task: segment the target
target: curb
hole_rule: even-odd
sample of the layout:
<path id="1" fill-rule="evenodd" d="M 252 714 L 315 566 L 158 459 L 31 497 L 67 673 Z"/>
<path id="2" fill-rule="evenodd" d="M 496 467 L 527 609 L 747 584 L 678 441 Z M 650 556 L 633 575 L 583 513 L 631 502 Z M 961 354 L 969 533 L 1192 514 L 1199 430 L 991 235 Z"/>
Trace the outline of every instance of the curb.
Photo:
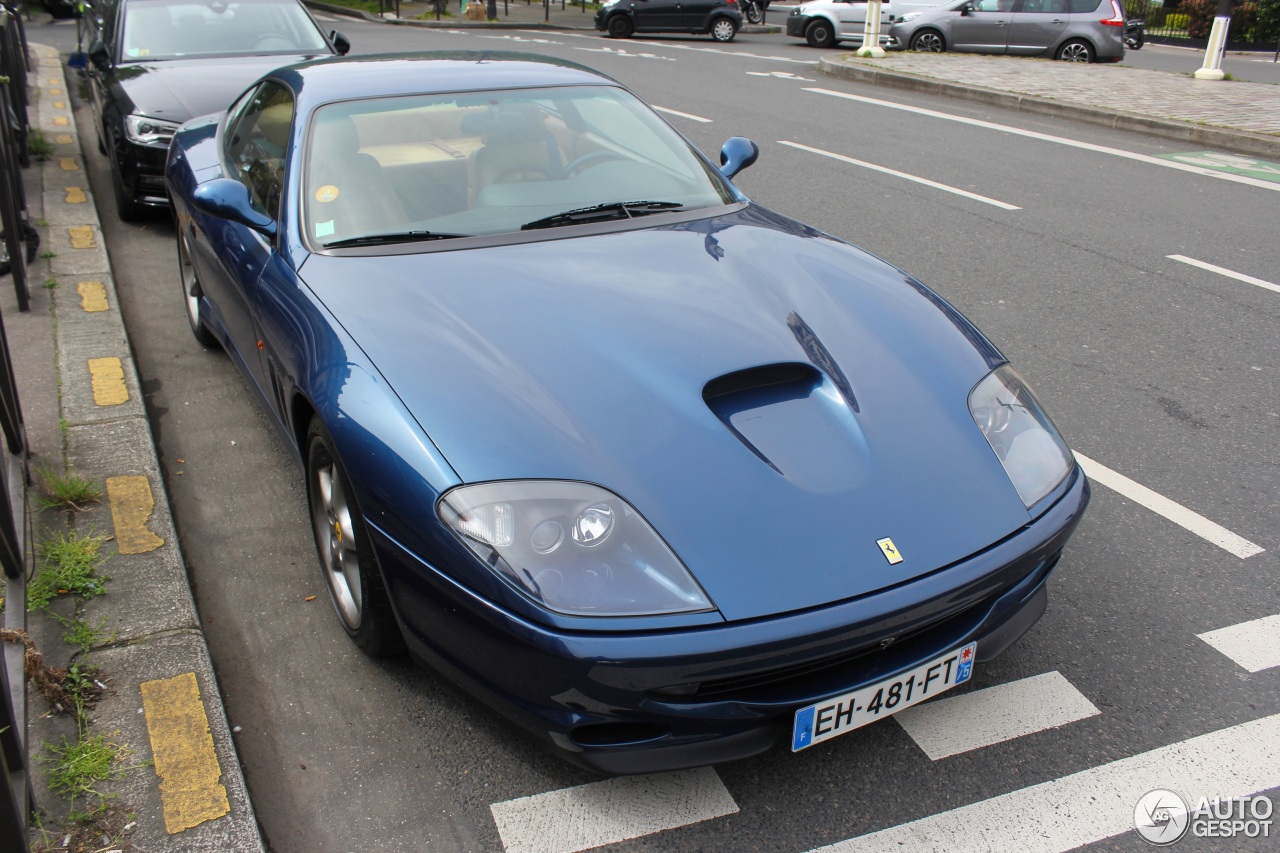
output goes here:
<path id="1" fill-rule="evenodd" d="M 1148 134 L 1269 159 L 1280 159 L 1280 138 L 1247 131 L 1146 116 L 971 85 L 887 70 L 850 61 L 843 53 L 826 55 L 819 60 L 818 70 L 833 77 L 928 94 L 967 100 L 1034 114 L 1075 119 L 1119 130 Z"/>
<path id="2" fill-rule="evenodd" d="M 111 535 L 107 593 L 84 603 L 84 618 L 108 635 L 90 649 L 93 661 L 102 665 L 110 688 L 91 711 L 93 729 L 129 746 L 131 768 L 120 781 L 103 783 L 102 791 L 118 796 L 132 809 L 132 824 L 118 842 L 151 851 L 261 851 L 265 849 L 247 789 L 183 560 L 105 245 L 84 164 L 88 148 L 82 147 L 69 94 L 79 82 L 50 46 L 31 43 L 31 86 L 40 90 L 31 107 L 31 125 L 53 142 L 53 154 L 28 181 L 39 185 L 37 204 L 43 215 L 44 244 L 50 251 L 48 305 L 61 389 L 36 389 L 53 400 L 62 422 L 62 449 L 44 453 L 46 459 L 66 457 L 69 469 L 104 486 L 102 503 L 77 515 L 77 531 Z M 76 659 L 72 647 L 57 644 L 57 630 L 42 639 L 54 657 Z M 31 720 L 55 739 L 65 719 Z M 33 524 L 47 526 L 59 523 L 32 510 Z M 50 813 L 56 815 L 63 801 L 49 799 Z M 35 784 L 38 802 L 46 790 L 41 779 Z"/>

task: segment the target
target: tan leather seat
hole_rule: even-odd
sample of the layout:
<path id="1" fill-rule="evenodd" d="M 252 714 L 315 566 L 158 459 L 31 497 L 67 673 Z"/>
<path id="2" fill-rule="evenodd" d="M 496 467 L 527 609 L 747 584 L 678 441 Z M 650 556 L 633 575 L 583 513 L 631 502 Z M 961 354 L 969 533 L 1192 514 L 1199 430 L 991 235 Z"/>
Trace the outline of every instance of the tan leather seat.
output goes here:
<path id="1" fill-rule="evenodd" d="M 407 225 L 405 211 L 382 167 L 374 157 L 361 151 L 359 134 L 351 117 L 339 114 L 328 118 L 321 112 L 316 129 L 309 170 L 309 204 L 315 237 L 323 240 L 338 239 L 403 229 Z"/>
<path id="2" fill-rule="evenodd" d="M 562 162 L 558 145 L 554 137 L 544 126 L 541 112 L 535 108 L 523 110 L 508 107 L 500 111 L 469 116 L 463 122 L 463 131 L 481 134 L 484 144 L 470 157 L 470 186 L 472 207 L 484 187 L 499 183 L 552 180 L 559 177 Z"/>

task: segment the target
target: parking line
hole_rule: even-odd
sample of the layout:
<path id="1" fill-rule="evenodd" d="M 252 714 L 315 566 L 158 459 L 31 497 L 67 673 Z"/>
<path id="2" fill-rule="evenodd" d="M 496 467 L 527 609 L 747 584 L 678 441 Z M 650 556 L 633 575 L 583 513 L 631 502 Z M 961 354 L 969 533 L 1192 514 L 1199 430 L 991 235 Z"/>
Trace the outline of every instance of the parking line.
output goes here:
<path id="1" fill-rule="evenodd" d="M 1263 548 L 1128 478 L 1077 452 L 1075 456 L 1088 477 L 1160 515 L 1217 546 L 1242 559 L 1264 552 Z"/>
<path id="2" fill-rule="evenodd" d="M 155 773 L 160 779 L 159 788 L 166 831 L 175 834 L 228 814 L 230 807 L 226 789 L 220 780 L 222 774 L 195 674 L 189 672 L 174 678 L 144 682 L 140 685 L 144 713 L 152 747 Z"/>
<path id="3" fill-rule="evenodd" d="M 1099 710 L 1060 673 L 1053 671 L 1043 674 L 949 698 L 924 703 L 900 712 L 893 717 L 933 761 L 1067 724 L 1100 714 Z"/>
<path id="4" fill-rule="evenodd" d="M 1201 639 L 1251 673 L 1280 666 L 1280 615 L 1275 615 L 1196 635 Z"/>
<path id="5" fill-rule="evenodd" d="M 142 475 L 108 477 L 105 482 L 113 521 L 114 539 L 118 553 L 123 555 L 150 553 L 164 544 L 164 540 L 146 526 L 154 511 L 155 503 L 148 478 Z"/>
<path id="6" fill-rule="evenodd" d="M 1134 831 L 1134 808 L 1143 795 L 1154 788 L 1169 788 L 1196 802 L 1202 796 L 1226 799 L 1244 797 L 1280 786 L 1280 715 L 1274 715 L 1187 740 L 1020 790 L 814 850 L 810 853 L 854 853 L 914 851 L 999 850 L 1005 853 L 1058 853 Z"/>
<path id="7" fill-rule="evenodd" d="M 1265 289 L 1280 293 L 1280 285 L 1221 267 L 1181 255 L 1168 255 L 1167 258 L 1246 283 L 1252 284 Z"/>
<path id="8" fill-rule="evenodd" d="M 943 184 L 934 181 L 820 149 L 814 148 L 798 143 L 780 140 L 779 144 L 816 154 L 924 185 L 1008 210 L 1020 210 L 1020 207 Z"/>
<path id="9" fill-rule="evenodd" d="M 735 813 L 739 808 L 712 767 L 688 771 L 617 778 L 493 804 L 490 808 L 506 853 L 571 853 Z"/>
<path id="10" fill-rule="evenodd" d="M 705 118 L 671 109 L 657 106 L 652 107 L 659 112 L 676 116 L 702 123 L 712 123 L 711 119 Z"/>
<path id="11" fill-rule="evenodd" d="M 804 91 L 880 106 L 1003 132 L 1125 158 L 1149 164 L 1280 192 L 1280 184 L 1192 165 L 1165 160 L 1150 156 L 1052 135 L 923 108 L 820 88 L 806 87 Z"/>

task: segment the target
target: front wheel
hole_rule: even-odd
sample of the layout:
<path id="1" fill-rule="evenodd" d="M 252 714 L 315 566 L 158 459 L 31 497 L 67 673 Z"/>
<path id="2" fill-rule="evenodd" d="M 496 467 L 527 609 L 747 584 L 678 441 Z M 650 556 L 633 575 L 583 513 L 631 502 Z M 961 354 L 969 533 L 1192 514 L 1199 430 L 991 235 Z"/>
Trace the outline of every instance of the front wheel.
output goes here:
<path id="1" fill-rule="evenodd" d="M 1073 40 L 1067 42 L 1060 47 L 1056 55 L 1056 59 L 1073 62 L 1094 62 L 1093 48 L 1086 42 L 1079 40 Z"/>
<path id="2" fill-rule="evenodd" d="M 403 650 L 404 643 L 373 555 L 372 546 L 351 486 L 328 432 L 318 418 L 313 418 L 308 430 L 305 449 L 307 464 L 307 493 L 317 550 L 323 576 L 341 625 L 359 648 L 374 657 L 392 656 Z"/>
<path id="3" fill-rule="evenodd" d="M 748 23 L 755 25 L 761 24 L 764 18 L 764 14 L 759 4 L 751 2 L 743 5 L 743 13 Z"/>
<path id="4" fill-rule="evenodd" d="M 944 39 L 941 33 L 935 30 L 927 29 L 917 33 L 911 38 L 909 46 L 911 50 L 919 52 L 932 52 L 939 53 L 944 52 L 946 48 Z"/>
<path id="5" fill-rule="evenodd" d="M 626 38 L 630 37 L 634 29 L 633 25 L 630 19 L 622 14 L 618 14 L 609 19 L 606 27 L 611 38 Z"/>
<path id="6" fill-rule="evenodd" d="M 715 41 L 724 43 L 731 42 L 736 35 L 737 27 L 735 23 L 730 19 L 726 17 L 719 17 L 712 24 L 710 30 L 712 36 Z"/>
<path id="7" fill-rule="evenodd" d="M 182 232 L 180 227 L 177 244 L 179 262 L 180 282 L 187 318 L 193 335 L 198 343 L 205 347 L 217 346 L 218 341 L 209 330 L 202 317 L 201 303 L 202 289 L 191 258 L 186 234 Z"/>
<path id="8" fill-rule="evenodd" d="M 805 37 L 809 47 L 828 48 L 833 47 L 836 43 L 835 31 L 832 25 L 824 19 L 818 19 L 809 24 L 805 31 Z"/>

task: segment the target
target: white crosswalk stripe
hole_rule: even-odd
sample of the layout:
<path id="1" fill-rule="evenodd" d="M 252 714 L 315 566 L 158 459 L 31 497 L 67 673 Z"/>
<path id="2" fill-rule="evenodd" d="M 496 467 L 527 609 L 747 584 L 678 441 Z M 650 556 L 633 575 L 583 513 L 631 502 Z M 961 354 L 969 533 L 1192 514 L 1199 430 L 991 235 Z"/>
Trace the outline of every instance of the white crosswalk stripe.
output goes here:
<path id="1" fill-rule="evenodd" d="M 1196 635 L 1201 639 L 1251 673 L 1280 666 L 1280 615 L 1275 615 Z"/>
<path id="2" fill-rule="evenodd" d="M 949 698 L 945 698 L 911 707 L 893 717 L 933 761 L 1067 724 L 1099 714 L 1099 710 L 1060 673 L 1055 671 Z"/>

